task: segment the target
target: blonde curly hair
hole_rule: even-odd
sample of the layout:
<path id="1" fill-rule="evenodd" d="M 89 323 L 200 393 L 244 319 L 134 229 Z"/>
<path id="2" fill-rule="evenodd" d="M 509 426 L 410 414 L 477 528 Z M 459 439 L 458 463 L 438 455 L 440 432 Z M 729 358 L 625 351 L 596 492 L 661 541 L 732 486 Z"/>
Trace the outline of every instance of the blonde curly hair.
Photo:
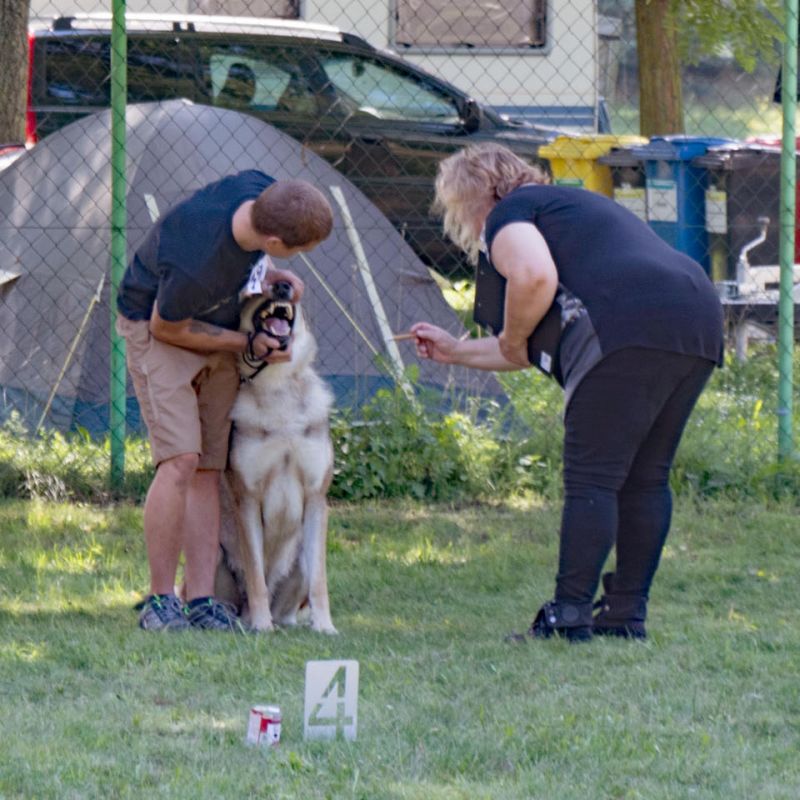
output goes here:
<path id="1" fill-rule="evenodd" d="M 485 209 L 490 209 L 495 203 L 520 186 L 528 183 L 550 184 L 550 177 L 542 167 L 528 163 L 504 146 L 492 143 L 485 143 L 464 148 L 440 162 L 435 183 L 435 197 L 432 207 L 432 212 L 443 217 L 443 229 L 445 234 L 466 253 L 471 264 L 477 262 L 479 247 L 479 236 L 474 230 L 471 223 L 477 213 Z"/>

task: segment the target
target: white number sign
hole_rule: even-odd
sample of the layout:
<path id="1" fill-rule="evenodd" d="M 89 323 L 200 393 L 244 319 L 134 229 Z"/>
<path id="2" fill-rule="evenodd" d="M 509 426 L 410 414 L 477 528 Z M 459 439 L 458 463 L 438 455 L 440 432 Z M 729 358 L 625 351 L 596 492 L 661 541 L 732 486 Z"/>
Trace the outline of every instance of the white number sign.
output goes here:
<path id="1" fill-rule="evenodd" d="M 355 740 L 357 729 L 357 712 L 359 665 L 357 661 L 332 661 L 309 661 L 306 665 L 304 725 L 304 738 L 309 739 L 333 739 L 340 733 L 348 740 Z"/>

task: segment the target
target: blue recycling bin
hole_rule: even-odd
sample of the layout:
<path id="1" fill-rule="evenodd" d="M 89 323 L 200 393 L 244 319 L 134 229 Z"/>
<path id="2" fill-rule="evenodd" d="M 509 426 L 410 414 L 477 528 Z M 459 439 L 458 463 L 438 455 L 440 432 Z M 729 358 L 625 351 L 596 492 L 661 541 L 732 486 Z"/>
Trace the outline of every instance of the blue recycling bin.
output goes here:
<path id="1" fill-rule="evenodd" d="M 732 140 L 722 138 L 677 136 L 653 137 L 648 144 L 632 148 L 633 155 L 641 160 L 644 166 L 646 185 L 648 223 L 658 235 L 678 250 L 685 253 L 700 263 L 708 273 L 710 269 L 709 251 L 705 222 L 705 169 L 692 163 L 693 159 L 706 153 L 708 148 L 732 143 Z"/>

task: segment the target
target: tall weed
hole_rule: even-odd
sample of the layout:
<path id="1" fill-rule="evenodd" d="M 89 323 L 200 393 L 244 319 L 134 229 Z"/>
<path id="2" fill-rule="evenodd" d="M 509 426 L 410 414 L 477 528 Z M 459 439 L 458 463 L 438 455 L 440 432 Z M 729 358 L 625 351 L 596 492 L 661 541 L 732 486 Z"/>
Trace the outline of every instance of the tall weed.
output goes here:
<path id="1" fill-rule="evenodd" d="M 55 501 L 80 500 L 100 501 L 112 498 L 109 489 L 110 444 L 108 439 L 97 442 L 83 429 L 67 434 L 47 429 L 33 436 L 25 427 L 18 416 L 12 415 L 0 429 L 0 497 L 39 498 Z M 140 498 L 145 493 L 153 474 L 147 442 L 137 438 L 130 438 L 126 441 L 125 460 L 126 467 L 124 483 L 118 494 L 125 497 Z"/>
<path id="2" fill-rule="evenodd" d="M 778 440 L 778 389 L 777 354 L 774 345 L 761 345 L 744 364 L 729 356 L 723 369 L 715 371 L 689 422 L 676 458 L 673 483 L 677 490 L 686 487 L 704 496 L 722 494 L 731 496 L 766 500 L 788 498 L 800 502 L 800 462 L 794 459 L 779 463 L 777 458 Z M 796 438 L 800 429 L 800 413 L 795 405 L 793 430 Z M 796 356 L 794 371 L 796 375 L 800 360 Z"/>
<path id="3" fill-rule="evenodd" d="M 441 398 L 421 394 L 412 400 L 400 390 L 381 390 L 357 412 L 335 412 L 331 426 L 335 455 L 335 466 L 331 497 L 346 500 L 404 496 L 445 501 L 488 500 L 533 493 L 554 501 L 559 498 L 562 449 L 562 393 L 556 384 L 533 370 L 498 375 L 508 397 L 508 404 L 472 401 L 452 410 L 441 410 Z M 800 503 L 800 462 L 777 462 L 777 357 L 773 346 L 760 346 L 743 365 L 732 359 L 713 375 L 690 420 L 676 458 L 671 484 L 677 492 L 760 500 L 787 499 Z M 66 435 L 48 430 L 34 437 L 13 417 L 0 428 L 0 496 L 82 500 L 108 500 L 109 442 L 92 440 L 84 430 Z M 139 500 L 143 498 L 152 475 L 147 442 L 132 438 L 127 442 L 125 484 L 115 495 Z M 794 431 L 798 431 L 799 412 L 795 410 Z"/>

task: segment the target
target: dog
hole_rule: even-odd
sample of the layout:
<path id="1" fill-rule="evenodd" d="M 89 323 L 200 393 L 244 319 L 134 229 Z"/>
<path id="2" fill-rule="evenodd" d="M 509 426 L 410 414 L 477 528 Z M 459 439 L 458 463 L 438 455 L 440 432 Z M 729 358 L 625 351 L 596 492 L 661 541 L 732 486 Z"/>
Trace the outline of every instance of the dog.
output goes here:
<path id="1" fill-rule="evenodd" d="M 266 294 L 250 299 L 243 308 L 240 329 L 252 335 L 261 329 L 280 341 L 283 350 L 291 340 L 291 361 L 267 365 L 247 355 L 239 357 L 241 385 L 231 413 L 233 423 L 228 462 L 222 481 L 221 559 L 217 570 L 215 595 L 234 603 L 251 629 L 269 632 L 276 625 L 296 625 L 301 607 L 309 606 L 311 629 L 328 634 L 337 633 L 330 616 L 326 563 L 326 547 L 328 508 L 326 496 L 333 472 L 333 451 L 329 429 L 329 418 L 333 397 L 312 366 L 318 349 L 298 304 L 292 302 L 292 285 L 277 281 Z"/>

